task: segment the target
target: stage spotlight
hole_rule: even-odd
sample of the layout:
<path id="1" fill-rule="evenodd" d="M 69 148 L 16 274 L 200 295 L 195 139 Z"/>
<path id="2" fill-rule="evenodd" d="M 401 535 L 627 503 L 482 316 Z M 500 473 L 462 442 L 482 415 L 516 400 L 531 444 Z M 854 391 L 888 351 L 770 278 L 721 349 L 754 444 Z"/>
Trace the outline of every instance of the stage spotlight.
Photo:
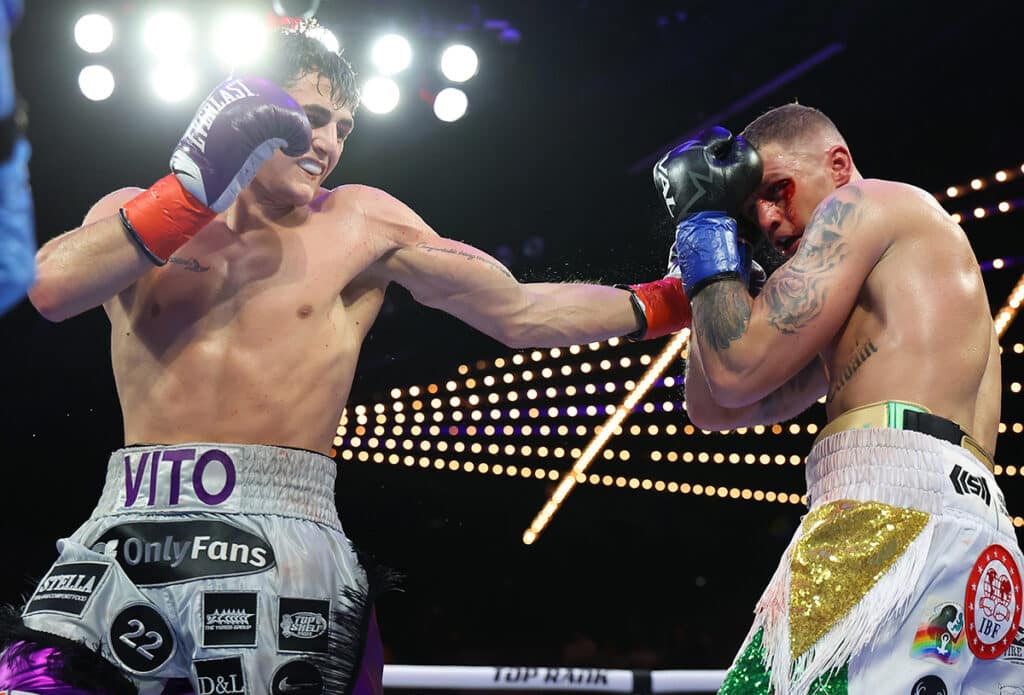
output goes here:
<path id="1" fill-rule="evenodd" d="M 400 92 L 397 84 L 389 78 L 377 76 L 367 80 L 362 91 L 362 103 L 371 112 L 379 114 L 386 114 L 393 110 L 398 104 L 400 97 Z"/>
<path id="2" fill-rule="evenodd" d="M 79 75 L 79 87 L 85 97 L 94 101 L 101 101 L 110 97 L 114 89 L 115 83 L 113 75 L 108 68 L 98 65 L 90 65 L 82 69 Z"/>
<path id="3" fill-rule="evenodd" d="M 221 61 L 231 68 L 253 62 L 263 51 L 267 36 L 267 26 L 259 15 L 242 11 L 234 11 L 222 15 L 215 25 L 213 34 L 216 54 Z"/>
<path id="4" fill-rule="evenodd" d="M 74 35 L 77 45 L 84 51 L 90 53 L 99 53 L 104 51 L 111 45 L 113 38 L 113 25 L 107 17 L 99 14 L 88 14 L 81 17 L 74 26 Z"/>
<path id="5" fill-rule="evenodd" d="M 456 88 L 447 88 L 440 91 L 435 98 L 433 107 L 436 116 L 441 120 L 445 122 L 453 122 L 459 119 L 465 114 L 468 104 L 468 100 L 467 96 L 463 91 Z"/>
<path id="6" fill-rule="evenodd" d="M 309 36 L 318 40 L 332 53 L 338 53 L 340 50 L 340 42 L 336 36 L 332 31 L 321 25 L 317 25 L 306 32 Z"/>
<path id="7" fill-rule="evenodd" d="M 405 38 L 396 34 L 390 34 L 379 39 L 374 45 L 371 52 L 371 60 L 381 73 L 385 75 L 391 75 L 399 73 L 410 65 L 412 56 L 411 46 Z"/>
<path id="8" fill-rule="evenodd" d="M 196 82 L 195 71 L 185 63 L 168 61 L 158 64 L 154 69 L 151 76 L 151 84 L 158 97 L 164 101 L 173 102 L 180 101 L 188 97 L 193 93 Z"/>
<path id="9" fill-rule="evenodd" d="M 149 51 L 162 58 L 183 54 L 191 48 L 192 36 L 192 28 L 187 17 L 179 12 L 164 10 L 150 16 L 145 23 L 143 30 L 143 38 L 144 44 Z"/>
<path id="10" fill-rule="evenodd" d="M 277 15 L 287 17 L 298 17 L 304 19 L 310 19 L 316 12 L 320 4 L 320 0 L 273 0 L 272 6 Z"/>
<path id="11" fill-rule="evenodd" d="M 445 77 L 454 82 L 465 82 L 476 74 L 478 67 L 478 58 L 476 52 L 468 46 L 461 44 L 456 44 L 445 49 L 441 58 L 441 70 Z"/>

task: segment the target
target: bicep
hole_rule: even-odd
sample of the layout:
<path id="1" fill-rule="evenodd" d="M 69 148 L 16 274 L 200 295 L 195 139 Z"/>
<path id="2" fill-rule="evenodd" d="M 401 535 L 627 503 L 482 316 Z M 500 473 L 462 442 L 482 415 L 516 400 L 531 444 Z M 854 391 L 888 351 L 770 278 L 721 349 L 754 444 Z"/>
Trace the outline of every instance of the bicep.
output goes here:
<path id="1" fill-rule="evenodd" d="M 123 205 L 143 191 L 143 189 L 135 187 L 125 187 L 109 193 L 94 204 L 86 214 L 81 226 L 85 226 L 116 215 Z"/>
<path id="2" fill-rule="evenodd" d="M 389 279 L 408 289 L 419 302 L 432 307 L 450 311 L 463 304 L 476 302 L 478 297 L 494 294 L 517 284 L 515 278 L 500 262 L 484 252 L 464 243 L 440 237 L 435 234 L 420 234 L 409 243 L 390 252 L 382 261 Z"/>

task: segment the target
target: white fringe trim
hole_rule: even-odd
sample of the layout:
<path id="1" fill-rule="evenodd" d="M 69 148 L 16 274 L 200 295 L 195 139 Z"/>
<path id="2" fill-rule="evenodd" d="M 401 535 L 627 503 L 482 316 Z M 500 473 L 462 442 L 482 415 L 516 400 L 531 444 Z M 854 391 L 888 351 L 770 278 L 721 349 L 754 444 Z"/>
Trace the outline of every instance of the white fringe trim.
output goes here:
<path id="1" fill-rule="evenodd" d="M 895 637 L 915 596 L 917 581 L 924 569 L 936 523 L 932 516 L 920 533 L 889 569 L 858 603 L 804 653 L 795 659 L 791 658 L 790 642 L 789 599 L 791 580 L 791 557 L 795 546 L 802 534 L 802 529 L 797 532 L 783 556 L 773 577 L 757 606 L 751 636 L 759 629 L 764 629 L 762 641 L 765 652 L 765 666 L 770 669 L 773 695 L 805 695 L 813 682 L 824 674 L 833 674 L 850 661 L 851 657 L 873 643 L 883 644 Z"/>

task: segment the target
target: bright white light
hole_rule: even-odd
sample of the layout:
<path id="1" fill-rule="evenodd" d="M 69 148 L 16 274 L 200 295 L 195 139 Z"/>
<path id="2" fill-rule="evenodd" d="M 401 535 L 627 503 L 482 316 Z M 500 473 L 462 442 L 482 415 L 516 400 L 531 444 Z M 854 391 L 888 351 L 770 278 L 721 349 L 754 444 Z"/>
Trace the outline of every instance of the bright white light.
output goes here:
<path id="1" fill-rule="evenodd" d="M 367 80 L 361 92 L 362 104 L 373 113 L 384 114 L 393 110 L 398 104 L 400 96 L 398 85 L 392 79 L 377 76 Z"/>
<path id="2" fill-rule="evenodd" d="M 193 30 L 187 17 L 179 12 L 164 10 L 149 17 L 146 22 L 143 29 L 143 41 L 147 49 L 161 58 L 184 54 L 191 48 Z"/>
<path id="3" fill-rule="evenodd" d="M 340 43 L 335 34 L 325 27 L 321 25 L 316 25 L 307 31 L 307 35 L 320 41 L 327 49 L 333 53 L 338 53 L 340 49 Z"/>
<path id="4" fill-rule="evenodd" d="M 410 44 L 404 37 L 392 33 L 381 38 L 374 44 L 371 54 L 371 59 L 380 72 L 386 75 L 393 75 L 407 68 L 411 64 L 412 53 Z"/>
<path id="5" fill-rule="evenodd" d="M 457 120 L 465 114 L 468 104 L 468 100 L 467 96 L 463 91 L 456 88 L 447 88 L 440 91 L 435 98 L 434 104 L 433 108 L 436 116 L 441 120 L 447 122 L 452 122 Z"/>
<path id="6" fill-rule="evenodd" d="M 84 51 L 91 53 L 99 53 L 105 50 L 111 45 L 113 38 L 113 25 L 107 17 L 97 14 L 88 14 L 81 17 L 76 23 L 74 29 L 74 35 L 77 45 Z"/>
<path id="7" fill-rule="evenodd" d="M 110 70 L 103 66 L 97 65 L 90 65 L 82 69 L 79 75 L 79 87 L 85 97 L 94 101 L 101 101 L 110 97 L 114 89 L 115 84 L 113 75 Z"/>
<path id="8" fill-rule="evenodd" d="M 179 62 L 166 61 L 156 66 L 151 75 L 151 84 L 158 97 L 164 101 L 173 102 L 180 101 L 188 97 L 193 93 L 196 83 L 195 71 L 189 66 Z"/>
<path id="9" fill-rule="evenodd" d="M 441 59 L 441 70 L 445 77 L 454 82 L 465 82 L 476 74 L 478 67 L 478 58 L 476 52 L 467 45 L 458 44 L 448 47 L 443 53 Z"/>
<path id="10" fill-rule="evenodd" d="M 221 16 L 215 27 L 213 35 L 218 58 L 229 67 L 233 67 L 253 62 L 264 50 L 267 37 L 267 28 L 260 15 L 241 11 L 235 11 Z"/>

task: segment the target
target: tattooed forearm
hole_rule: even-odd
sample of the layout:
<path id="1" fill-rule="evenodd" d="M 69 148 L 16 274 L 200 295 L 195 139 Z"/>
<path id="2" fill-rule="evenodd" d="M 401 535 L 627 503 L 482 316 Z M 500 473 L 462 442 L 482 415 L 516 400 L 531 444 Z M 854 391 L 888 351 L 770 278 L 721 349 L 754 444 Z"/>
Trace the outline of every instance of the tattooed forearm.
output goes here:
<path id="1" fill-rule="evenodd" d="M 504 266 L 489 258 L 458 249 L 433 246 L 425 242 L 418 242 L 417 247 L 429 252 L 435 252 L 458 256 L 471 260 L 482 262 L 497 270 L 507 277 L 514 279 L 513 275 Z"/>
<path id="2" fill-rule="evenodd" d="M 693 303 L 693 324 L 699 327 L 700 334 L 707 340 L 708 346 L 717 351 L 728 349 L 732 342 L 741 338 L 746 332 L 751 314 L 751 300 L 748 292 L 741 283 L 734 281 L 713 282 L 703 289 Z"/>
<path id="3" fill-rule="evenodd" d="M 796 411 L 807 399 L 802 397 L 814 384 L 819 378 L 823 381 L 821 361 L 816 358 L 787 382 L 763 398 L 759 403 L 759 416 L 758 421 L 765 424 L 780 422 L 796 415 Z"/>
<path id="4" fill-rule="evenodd" d="M 789 334 L 796 332 L 820 314 L 827 297 L 824 280 L 846 257 L 848 250 L 842 234 L 845 229 L 855 226 L 859 218 L 858 200 L 861 196 L 860 191 L 851 185 L 848 192 L 854 195 L 855 203 L 834 197 L 817 210 L 807 225 L 796 256 L 771 276 L 762 291 L 768 310 L 768 321 L 780 332 Z"/>
<path id="5" fill-rule="evenodd" d="M 834 398 L 852 378 L 866 361 L 874 354 L 878 352 L 878 349 L 869 338 L 866 344 L 862 345 L 858 345 L 851 360 L 843 370 L 835 375 L 832 386 L 830 388 L 827 401 L 831 402 Z"/>
<path id="6" fill-rule="evenodd" d="M 209 267 L 203 266 L 195 259 L 183 259 L 172 255 L 168 260 L 172 263 L 183 266 L 187 270 L 194 272 L 205 272 L 209 270 Z"/>

